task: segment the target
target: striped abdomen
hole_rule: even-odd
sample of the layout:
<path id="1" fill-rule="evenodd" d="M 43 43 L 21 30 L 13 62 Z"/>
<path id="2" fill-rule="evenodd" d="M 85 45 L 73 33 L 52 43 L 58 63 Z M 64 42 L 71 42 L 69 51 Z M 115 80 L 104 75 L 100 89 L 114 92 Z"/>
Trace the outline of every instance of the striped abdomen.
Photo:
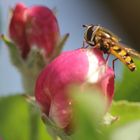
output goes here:
<path id="1" fill-rule="evenodd" d="M 122 62 L 132 71 L 133 71 L 137 68 L 136 67 L 133 60 L 127 51 L 123 48 L 119 46 L 113 46 L 111 47 L 110 48 L 110 53 L 115 56 Z"/>

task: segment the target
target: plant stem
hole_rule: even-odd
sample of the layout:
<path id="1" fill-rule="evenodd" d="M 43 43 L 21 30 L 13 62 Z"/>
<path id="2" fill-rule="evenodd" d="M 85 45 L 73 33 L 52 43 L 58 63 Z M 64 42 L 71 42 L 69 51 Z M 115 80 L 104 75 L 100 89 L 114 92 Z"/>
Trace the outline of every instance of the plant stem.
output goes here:
<path id="1" fill-rule="evenodd" d="M 28 140 L 39 140 L 39 115 L 37 109 L 31 104 L 29 104 L 29 114 L 30 120 L 29 118 L 30 124 L 30 139 Z"/>
<path id="2" fill-rule="evenodd" d="M 38 109 L 34 104 L 34 100 L 33 102 L 30 98 L 29 100 L 31 100 L 31 102 L 29 102 L 28 111 L 29 109 L 29 117 L 30 131 L 29 140 L 39 140 L 39 116 Z M 34 96 L 34 87 L 36 79 L 36 76 L 31 75 L 30 76 L 28 72 L 26 73 L 27 72 L 23 73 L 22 74 L 23 84 L 25 91 L 27 94 L 27 95 L 35 97 Z"/>

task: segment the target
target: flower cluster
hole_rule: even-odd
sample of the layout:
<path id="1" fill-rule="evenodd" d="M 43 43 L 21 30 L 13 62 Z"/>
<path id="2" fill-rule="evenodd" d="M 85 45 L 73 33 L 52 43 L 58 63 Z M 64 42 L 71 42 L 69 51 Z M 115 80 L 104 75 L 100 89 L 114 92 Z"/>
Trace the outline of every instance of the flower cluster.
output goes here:
<path id="1" fill-rule="evenodd" d="M 23 3 L 18 3 L 13 11 L 13 15 L 12 15 L 9 27 L 9 33 L 13 43 L 17 46 L 13 49 L 18 48 L 19 52 L 19 58 L 23 61 L 15 61 L 22 64 L 20 66 L 20 71 L 23 72 L 23 76 L 25 83 L 27 89 L 31 87 L 35 87 L 35 97 L 37 102 L 40 106 L 42 112 L 60 128 L 65 130 L 69 130 L 71 126 L 72 118 L 72 100 L 69 95 L 68 87 L 74 84 L 78 85 L 82 89 L 84 89 L 84 86 L 87 85 L 98 88 L 105 97 L 108 104 L 107 108 L 111 104 L 114 93 L 114 72 L 108 65 L 104 58 L 102 53 L 99 49 L 95 48 L 82 48 L 75 50 L 64 52 L 57 56 L 61 52 L 57 47 L 63 48 L 58 45 L 60 40 L 60 34 L 58 25 L 57 20 L 55 16 L 52 11 L 48 8 L 43 6 L 35 6 L 28 8 Z M 63 45 L 66 39 L 65 37 L 60 44 Z M 44 63 L 41 65 L 46 59 L 48 63 Z M 4 40 L 8 45 L 8 43 L 4 38 Z M 34 83 L 31 86 L 31 81 Z M 94 93 L 94 88 L 93 89 L 93 95 Z M 12 53 L 16 51 L 11 51 Z M 37 83 L 34 85 L 35 81 Z"/>

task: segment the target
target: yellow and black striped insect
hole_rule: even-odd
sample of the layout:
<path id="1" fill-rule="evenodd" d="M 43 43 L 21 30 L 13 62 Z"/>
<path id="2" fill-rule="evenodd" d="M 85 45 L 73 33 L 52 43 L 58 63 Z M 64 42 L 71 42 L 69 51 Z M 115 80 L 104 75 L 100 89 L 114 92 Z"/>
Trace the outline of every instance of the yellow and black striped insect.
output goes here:
<path id="1" fill-rule="evenodd" d="M 120 43 L 120 39 L 115 35 L 111 32 L 105 28 L 97 25 L 83 25 L 83 27 L 87 28 L 85 29 L 84 38 L 84 43 L 85 41 L 88 45 L 93 46 L 100 49 L 103 53 L 108 54 L 106 61 L 107 60 L 108 60 L 110 54 L 114 55 L 117 58 L 113 60 L 113 70 L 114 68 L 114 62 L 118 59 L 128 67 L 130 71 L 134 71 L 136 68 L 135 64 L 131 56 L 134 56 L 140 58 L 140 54 L 138 52 L 133 49 L 127 47 Z"/>

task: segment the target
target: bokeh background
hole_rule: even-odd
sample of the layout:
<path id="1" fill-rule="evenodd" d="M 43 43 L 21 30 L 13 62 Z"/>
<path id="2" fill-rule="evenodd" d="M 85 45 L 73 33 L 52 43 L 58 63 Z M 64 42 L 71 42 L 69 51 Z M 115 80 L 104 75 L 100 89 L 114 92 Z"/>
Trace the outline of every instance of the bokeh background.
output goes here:
<path id="1" fill-rule="evenodd" d="M 61 32 L 62 35 L 66 33 L 70 33 L 70 36 L 63 50 L 70 50 L 78 48 L 82 46 L 83 36 L 83 31 L 82 24 L 98 24 L 105 27 L 109 29 L 116 34 L 122 39 L 122 42 L 139 50 L 140 50 L 139 43 L 140 45 L 140 38 L 139 40 L 140 30 L 139 24 L 140 22 L 140 1 L 138 0 L 131 1 L 123 0 L 105 0 L 107 1 L 101 0 L 68 0 L 70 1 L 62 0 L 33 0 L 35 1 L 29 0 L 0 0 L 0 33 L 7 34 L 8 36 L 8 23 L 10 16 L 10 8 L 14 6 L 17 2 L 24 2 L 27 6 L 31 6 L 36 4 L 45 5 L 52 9 L 56 9 L 57 13 L 57 16 Z M 1 41 L 0 44 L 0 94 L 3 95 L 19 93 L 24 92 L 21 84 L 21 78 L 19 73 L 15 67 L 11 65 L 7 48 Z M 117 79 L 121 79 L 122 64 L 119 62 L 115 62 L 116 71 L 115 69 Z"/>

